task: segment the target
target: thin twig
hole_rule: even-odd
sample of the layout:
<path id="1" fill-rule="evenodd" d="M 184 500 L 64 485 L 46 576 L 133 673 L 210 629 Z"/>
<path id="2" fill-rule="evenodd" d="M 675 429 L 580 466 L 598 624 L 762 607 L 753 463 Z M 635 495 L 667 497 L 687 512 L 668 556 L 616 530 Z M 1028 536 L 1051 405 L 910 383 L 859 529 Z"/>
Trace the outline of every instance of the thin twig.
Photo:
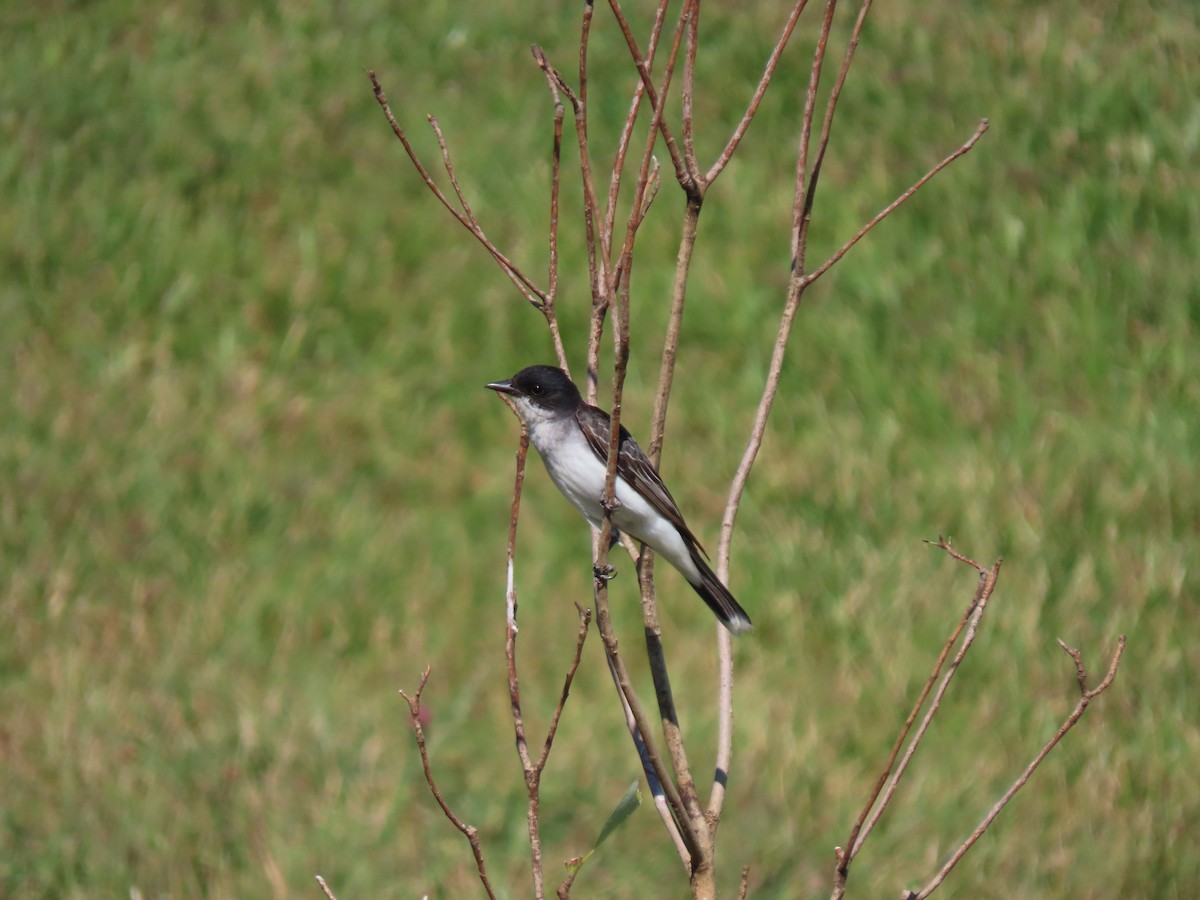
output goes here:
<path id="1" fill-rule="evenodd" d="M 843 257 L 860 240 L 885 218 L 893 212 L 943 169 L 950 164 L 971 150 L 989 127 L 989 120 L 985 117 L 980 122 L 974 134 L 963 144 L 931 169 L 908 189 L 874 217 L 817 269 L 802 277 L 806 284 L 810 284 L 819 278 Z"/>
<path id="2" fill-rule="evenodd" d="M 556 314 L 559 270 L 558 238 L 559 228 L 559 207 L 562 139 L 565 108 L 553 78 L 546 77 L 554 102 L 550 211 L 548 250 L 548 287 L 542 308 L 551 336 L 559 366 L 569 373 L 569 368 Z"/>
<path id="3" fill-rule="evenodd" d="M 653 108 L 660 107 L 659 93 L 652 82 L 649 57 L 643 55 L 639 49 L 631 28 L 617 0 L 610 0 L 610 7 L 626 41 L 636 68 Z M 685 185 L 688 179 L 687 169 L 678 144 L 665 119 L 660 118 L 659 127 L 680 184 Z"/>
<path id="4" fill-rule="evenodd" d="M 712 787 L 707 806 L 707 818 L 710 823 L 714 840 L 723 810 L 732 758 L 733 732 L 733 664 L 732 637 L 726 628 L 717 624 L 718 663 L 718 708 L 716 750 Z M 726 584 L 728 564 L 725 565 L 726 574 L 718 573 L 718 577 Z"/>
<path id="5" fill-rule="evenodd" d="M 454 176 L 447 148 L 437 122 L 432 116 L 427 118 L 435 133 L 442 151 L 443 160 L 458 198 L 463 205 L 463 210 L 457 209 L 438 186 L 420 160 L 391 109 L 384 90 L 374 71 L 369 69 L 368 74 L 377 100 L 396 137 L 400 140 L 411 162 L 428 187 L 442 204 L 485 248 L 513 283 L 535 308 L 541 309 L 546 299 L 546 293 L 539 288 L 488 238 L 467 204 Z"/>
<path id="6" fill-rule="evenodd" d="M 740 143 L 755 116 L 797 22 L 807 4 L 807 0 L 799 0 L 794 6 L 769 57 L 760 80 L 743 116 L 720 155 L 707 172 L 704 179 L 705 183 L 710 185 L 726 167 Z"/>
<path id="7" fill-rule="evenodd" d="M 742 869 L 738 895 L 738 900 L 746 900 L 748 895 L 750 866 L 745 864 Z"/>
<path id="8" fill-rule="evenodd" d="M 825 13 L 815 49 L 804 106 L 794 186 L 791 248 L 793 273 L 804 271 L 808 232 L 808 220 L 804 218 L 804 210 L 812 208 L 807 199 L 810 184 L 809 173 L 809 150 L 818 89 L 829 35 L 837 0 L 827 0 Z"/>
<path id="9" fill-rule="evenodd" d="M 506 622 L 508 630 L 513 637 L 517 632 L 517 602 L 515 586 L 515 551 L 520 508 L 529 440 L 528 428 L 522 421 L 516 458 L 516 468 L 510 518 L 506 556 Z M 516 413 L 509 396 L 501 394 L 510 407 Z M 511 670 L 514 666 L 509 652 Z M 511 651 L 512 646 L 505 649 Z"/>
<path id="10" fill-rule="evenodd" d="M 847 43 L 846 51 L 835 83 L 827 101 L 826 111 L 822 121 L 821 133 L 818 140 L 818 147 L 805 193 L 805 206 L 802 217 L 805 230 L 811 220 L 811 214 L 816 194 L 816 190 L 830 136 L 838 101 L 856 51 L 866 17 L 872 5 L 872 0 L 863 0 L 852 34 Z"/>
<path id="11" fill-rule="evenodd" d="M 951 557 L 972 567 L 978 572 L 979 579 L 976 591 L 962 618 L 950 635 L 916 703 L 902 727 L 882 772 L 868 800 L 854 824 L 845 846 L 835 847 L 836 864 L 831 900 L 840 900 L 844 896 L 851 864 L 893 798 L 897 787 L 940 706 L 941 701 L 963 658 L 973 642 L 980 622 L 996 584 L 1003 559 L 998 559 L 989 570 L 955 550 L 947 539 L 939 536 L 936 546 L 948 553 Z M 950 667 L 939 682 L 930 707 L 907 747 L 899 765 L 892 771 L 897 755 L 942 668 L 951 648 L 956 644 L 965 627 L 967 633 Z M 882 790 L 885 780 L 888 788 Z"/>
<path id="12" fill-rule="evenodd" d="M 990 572 L 955 551 L 945 539 L 939 536 L 937 545 L 957 559 L 979 570 L 980 576 L 976 594 L 947 639 L 913 707 L 898 734 L 882 770 L 845 843 L 844 847 L 855 847 L 864 824 L 892 771 L 893 767 L 908 734 L 936 681 L 948 656 L 978 605 L 989 582 L 987 576 Z M 845 854 L 841 846 L 835 849 L 839 862 L 838 873 L 844 879 L 851 857 Z"/>
<path id="13" fill-rule="evenodd" d="M 687 282 L 698 231 L 698 221 L 702 206 L 699 200 L 689 199 L 686 205 L 682 222 L 679 246 L 677 250 L 670 309 L 661 357 L 659 378 L 651 422 L 650 435 L 646 450 L 647 456 L 655 467 L 659 467 L 665 434 L 666 416 L 671 393 L 687 294 Z"/>
<path id="14" fill-rule="evenodd" d="M 619 138 L 610 178 L 610 184 L 603 228 L 610 235 L 614 233 L 618 198 L 623 179 L 625 162 L 631 142 L 633 132 L 645 93 L 644 82 L 639 78 L 635 84 L 629 110 Z M 652 66 L 664 23 L 669 0 L 661 0 L 656 11 L 646 52 L 647 65 Z M 638 224 L 644 217 L 658 189 L 658 165 L 656 160 L 653 164 L 652 183 L 647 199 L 643 202 Z M 657 125 L 650 137 L 650 145 L 653 146 Z"/>
<path id="15" fill-rule="evenodd" d="M 316 875 L 315 878 L 327 900 L 337 900 L 335 895 L 321 875 Z"/>
<path id="16" fill-rule="evenodd" d="M 941 702 L 952 680 L 973 643 L 981 620 L 994 589 L 1002 562 L 1002 558 L 998 558 L 990 570 L 983 570 L 961 645 L 932 695 L 929 707 L 909 743 L 873 812 L 849 849 L 849 860 L 855 859 L 869 835 L 888 806 L 914 755 L 940 707 Z"/>
<path id="17" fill-rule="evenodd" d="M 845 846 L 852 850 L 846 855 L 840 868 L 844 871 L 858 852 L 890 801 L 906 767 L 938 707 L 951 678 L 973 640 L 973 636 L 996 584 L 1002 559 L 998 559 L 991 569 L 982 566 L 957 552 L 945 539 L 939 537 L 937 546 L 959 561 L 969 565 L 979 573 L 976 591 L 959 622 L 948 638 L 908 718 L 902 727 L 876 787 L 855 824 Z M 932 687 L 939 677 L 944 663 L 965 628 L 967 636 L 944 679 L 941 681 L 933 703 L 897 770 L 893 774 L 892 769 L 899 749 L 907 737 L 914 721 L 929 695 Z M 886 794 L 877 806 L 875 802 L 879 796 L 881 783 L 892 774 Z M 864 826 L 864 822 L 873 807 L 875 813 Z"/>
<path id="18" fill-rule="evenodd" d="M 401 690 L 400 694 L 406 701 L 409 707 L 410 717 L 423 766 L 426 781 L 436 801 L 449 821 L 468 839 L 475 859 L 480 880 L 489 898 L 497 899 L 487 874 L 477 829 L 463 822 L 452 810 L 443 798 L 437 787 L 432 771 L 427 751 L 425 737 L 420 716 L 421 708 L 420 704 L 421 696 L 430 675 L 431 667 L 427 666 L 422 675 L 415 693 L 411 696 Z"/>
<path id="19" fill-rule="evenodd" d="M 630 733 L 640 760 L 655 807 L 685 867 L 690 869 L 691 855 L 677 824 L 671 803 L 666 794 L 666 790 L 658 774 L 659 769 L 665 770 L 660 758 L 657 764 L 650 756 L 651 748 L 647 747 L 639 732 L 634 714 L 621 688 L 619 675 L 611 660 L 606 657 L 610 674 L 614 681 L 626 720 L 626 726 Z"/>
<path id="20" fill-rule="evenodd" d="M 693 102 L 695 75 L 695 65 L 698 49 L 698 30 L 700 9 L 698 0 L 685 0 L 681 15 L 681 22 L 686 22 L 687 48 L 685 53 L 680 98 L 681 127 L 684 149 L 684 160 L 691 183 L 698 185 L 702 193 L 705 187 L 702 183 L 695 151 L 694 132 L 694 106 Z M 665 89 L 660 96 L 666 97 Z"/>
<path id="21" fill-rule="evenodd" d="M 539 779 L 544 770 L 573 681 L 581 661 L 582 652 L 592 618 L 592 610 L 576 604 L 580 623 L 573 657 L 566 674 L 558 703 L 553 713 L 541 754 L 535 766 Z"/>
<path id="22" fill-rule="evenodd" d="M 652 184 L 656 187 L 658 166 L 653 154 L 658 128 L 664 113 L 663 107 L 657 106 L 653 108 L 625 230 L 620 256 L 612 267 L 613 277 L 609 290 L 617 295 L 619 304 L 628 310 L 632 276 L 633 254 L 636 238 L 652 197 L 648 198 Z M 680 34 L 677 30 L 668 58 L 659 94 L 664 97 L 669 88 L 680 46 Z M 626 324 L 624 350 L 620 350 L 622 346 L 618 341 L 617 351 L 628 353 L 628 328 Z M 619 182 L 620 174 L 614 169 L 613 180 Z M 609 218 L 604 227 L 609 228 Z M 611 248 L 611 239 L 606 246 Z"/>
<path id="23" fill-rule="evenodd" d="M 515 581 L 515 553 L 520 506 L 529 440 L 528 428 L 522 424 L 516 461 L 516 469 L 510 518 L 506 559 L 507 565 L 506 594 L 506 634 L 505 649 L 511 709 L 517 753 L 522 767 L 528 795 L 527 820 L 535 900 L 544 899 L 544 884 L 539 825 L 540 788 L 529 753 L 523 720 L 516 656 L 516 644 L 518 632 Z"/>
<path id="24" fill-rule="evenodd" d="M 458 182 L 444 135 L 435 115 L 427 115 L 427 121 L 434 133 L 443 161 L 443 165 L 459 203 L 466 222 L 474 223 L 478 221 Z"/>
<path id="25" fill-rule="evenodd" d="M 1081 694 L 1079 701 L 1055 734 L 1045 745 L 1011 786 L 993 806 L 972 833 L 925 886 L 917 891 L 909 891 L 904 895 L 911 900 L 923 900 L 941 885 L 949 873 L 986 831 L 1009 801 L 1023 788 L 1039 765 L 1083 715 L 1091 701 L 1106 690 L 1115 678 L 1126 643 L 1126 636 L 1122 633 L 1105 677 L 1096 688 L 1088 691 L 1086 683 L 1087 678 L 1079 650 L 1068 647 L 1061 639 L 1057 642 L 1074 661 Z"/>
<path id="26" fill-rule="evenodd" d="M 699 856 L 699 843 L 691 828 L 684 804 L 660 754 L 650 736 L 649 721 L 639 701 L 619 650 L 619 643 L 612 625 L 608 605 L 606 576 L 600 575 L 593 581 L 596 607 L 596 622 L 614 678 L 635 728 L 635 742 L 641 742 L 645 749 L 643 764 L 648 760 L 662 789 L 687 851 L 688 862 Z M 599 548 L 596 552 L 598 567 L 606 564 L 608 543 L 611 533 L 611 523 L 607 518 L 597 537 Z"/>
<path id="27" fill-rule="evenodd" d="M 611 303 L 611 288 L 608 262 L 607 239 L 597 225 L 599 205 L 596 193 L 587 134 L 587 109 L 583 98 L 570 88 L 561 74 L 549 62 L 541 48 L 534 44 L 532 51 L 536 62 L 546 75 L 568 99 L 573 109 L 577 143 L 580 155 L 580 170 L 584 201 L 584 230 L 593 303 L 593 311 L 587 363 L 588 381 L 587 400 L 594 402 L 599 343 L 604 318 Z M 587 37 L 590 32 L 591 4 L 585 4 L 583 31 L 581 35 L 581 65 L 585 65 Z"/>

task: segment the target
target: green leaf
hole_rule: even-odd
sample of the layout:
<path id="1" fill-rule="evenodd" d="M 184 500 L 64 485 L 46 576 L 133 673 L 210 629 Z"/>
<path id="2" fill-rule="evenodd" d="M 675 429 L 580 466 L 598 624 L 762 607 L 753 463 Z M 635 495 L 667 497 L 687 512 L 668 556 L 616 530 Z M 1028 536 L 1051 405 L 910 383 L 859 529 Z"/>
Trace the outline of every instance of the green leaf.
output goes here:
<path id="1" fill-rule="evenodd" d="M 577 873 L 588 859 L 593 855 L 603 842 L 625 822 L 640 805 L 641 801 L 641 795 L 638 789 L 639 781 L 634 780 L 616 805 L 603 826 L 592 848 L 583 856 L 572 859 L 565 864 L 568 871 L 572 873 Z"/>
<path id="2" fill-rule="evenodd" d="M 641 804 L 641 795 L 638 789 L 639 781 L 634 780 L 624 794 L 605 823 L 596 841 L 593 852 L 618 828 L 619 828 Z"/>

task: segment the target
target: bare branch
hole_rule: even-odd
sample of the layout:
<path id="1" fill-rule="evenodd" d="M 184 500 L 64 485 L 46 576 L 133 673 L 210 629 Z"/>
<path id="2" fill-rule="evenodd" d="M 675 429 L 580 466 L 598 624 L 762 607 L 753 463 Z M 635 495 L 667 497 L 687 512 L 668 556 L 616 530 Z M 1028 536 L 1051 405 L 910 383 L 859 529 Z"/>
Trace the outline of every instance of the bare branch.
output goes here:
<path id="1" fill-rule="evenodd" d="M 691 183 L 700 184 L 700 176 L 694 144 L 694 110 L 693 103 L 695 64 L 698 48 L 698 27 L 700 11 L 698 0 L 685 0 L 681 15 L 681 24 L 685 24 L 687 37 L 687 47 L 684 58 L 683 75 L 680 95 L 681 113 L 681 129 L 684 147 L 684 159 Z M 666 97 L 665 89 L 660 95 Z"/>
<path id="2" fill-rule="evenodd" d="M 558 289 L 558 253 L 559 207 L 562 139 L 565 110 L 556 84 L 552 78 L 546 77 L 554 102 L 552 164 L 548 253 L 548 279 L 549 285 L 542 307 L 542 311 L 550 331 L 559 366 L 569 373 L 569 368 L 556 314 L 556 305 Z"/>
<path id="3" fill-rule="evenodd" d="M 400 690 L 401 696 L 405 699 L 409 707 L 410 717 L 423 766 L 426 781 L 436 801 L 449 821 L 467 838 L 472 850 L 481 882 L 489 898 L 497 899 L 487 874 L 477 829 L 463 822 L 452 810 L 443 798 L 436 785 L 427 751 L 425 737 L 421 720 L 420 698 L 431 673 L 431 667 L 427 666 L 422 675 L 415 693 L 411 696 Z"/>
<path id="4" fill-rule="evenodd" d="M 670 310 L 661 358 L 659 379 L 652 416 L 649 442 L 646 449 L 647 456 L 656 467 L 660 464 L 668 406 L 672 387 L 687 291 L 687 281 L 698 231 L 698 221 L 702 204 L 690 199 L 686 205 L 682 223 L 679 247 L 677 252 Z"/>
<path id="5" fill-rule="evenodd" d="M 717 629 L 718 661 L 718 709 L 716 754 L 712 787 L 707 808 L 707 817 L 710 822 L 714 840 L 723 809 L 732 757 L 733 731 L 733 668 L 732 637 L 726 629 L 718 624 Z M 724 572 L 718 570 L 718 578 L 727 583 L 728 562 Z"/>
<path id="6" fill-rule="evenodd" d="M 738 900 L 745 900 L 748 894 L 750 866 L 745 864 L 742 869 L 738 895 Z"/>
<path id="7" fill-rule="evenodd" d="M 863 0 L 862 5 L 846 49 L 841 68 L 827 102 L 826 110 L 818 143 L 818 148 L 805 191 L 805 207 L 802 214 L 803 236 L 806 237 L 821 169 L 829 141 L 832 125 L 837 105 L 857 47 L 865 20 L 872 4 L 872 0 Z"/>
<path id="8" fill-rule="evenodd" d="M 618 0 L 610 0 L 610 6 L 621 30 L 634 61 L 637 70 L 653 108 L 660 109 L 660 95 L 650 78 L 650 60 L 640 52 L 630 26 L 621 9 Z M 667 123 L 660 117 L 659 126 L 679 182 L 685 189 L 690 177 L 680 149 Z M 684 22 L 684 13 L 682 13 L 677 27 L 671 65 L 673 66 Z M 685 12 L 690 2 L 685 0 Z"/>
<path id="9" fill-rule="evenodd" d="M 989 120 L 985 117 L 980 122 L 975 132 L 965 143 L 936 165 L 913 185 L 874 217 L 817 269 L 802 278 L 805 283 L 810 284 L 818 279 L 835 264 L 860 240 L 885 218 L 906 201 L 944 168 L 971 150 L 989 127 Z"/>
<path id="10" fill-rule="evenodd" d="M 374 71 L 369 69 L 368 73 L 377 100 L 396 136 L 401 142 L 410 160 L 428 187 L 442 204 L 485 248 L 513 283 L 535 308 L 542 309 L 546 296 L 516 265 L 491 242 L 469 208 L 453 174 L 448 152 L 438 124 L 432 116 L 428 117 L 442 150 L 443 162 L 446 167 L 457 196 L 463 206 L 462 210 L 457 209 L 437 185 L 420 160 L 391 109 L 384 91 Z"/>
<path id="11" fill-rule="evenodd" d="M 585 244 L 588 257 L 590 283 L 593 299 L 593 312 L 587 364 L 588 380 L 587 399 L 594 402 L 599 344 L 604 318 L 611 303 L 611 288 L 608 264 L 608 249 L 610 237 L 597 227 L 599 204 L 596 193 L 587 134 L 587 109 L 583 96 L 572 90 L 563 77 L 549 62 L 542 49 L 534 44 L 532 51 L 538 65 L 546 75 L 569 100 L 573 109 L 577 143 L 580 155 L 580 170 L 584 201 Z M 581 66 L 586 64 L 586 47 L 592 12 L 591 4 L 585 4 L 583 27 L 581 38 Z"/>
<path id="12" fill-rule="evenodd" d="M 611 534 L 611 522 L 607 517 L 597 537 L 598 548 L 596 554 L 598 571 L 594 583 L 596 610 L 596 621 L 615 682 L 635 728 L 635 742 L 639 744 L 639 753 L 644 747 L 643 766 L 648 761 L 668 803 L 686 849 L 689 862 L 699 858 L 700 844 L 690 825 L 684 804 L 659 752 L 650 736 L 649 721 L 639 701 L 619 650 L 619 642 L 613 629 L 607 601 L 607 579 L 612 576 L 599 568 L 607 563 L 607 547 Z"/>
<path id="13" fill-rule="evenodd" d="M 580 621 L 573 659 L 566 673 L 559 701 L 554 711 L 540 757 L 537 761 L 535 768 L 539 778 L 544 770 L 573 681 L 581 661 L 582 652 L 592 618 L 592 610 L 576 605 Z"/>
<path id="14" fill-rule="evenodd" d="M 988 569 L 969 557 L 967 557 L 953 547 L 952 541 L 940 534 L 936 541 L 924 540 L 923 542 L 929 545 L 934 546 L 944 551 L 952 558 L 969 566 L 974 569 L 982 576 L 988 571 Z"/>
<path id="15" fill-rule="evenodd" d="M 653 110 L 635 186 L 620 256 L 614 268 L 613 287 L 627 311 L 629 303 L 634 248 L 637 234 L 648 206 L 646 198 L 651 186 L 651 171 L 658 172 L 653 152 L 659 125 L 664 111 L 662 106 L 655 106 Z M 680 45 L 679 40 L 680 36 L 677 32 L 667 63 L 660 95 L 664 97 L 669 87 Z M 625 353 L 628 346 L 628 326 L 625 330 Z M 614 171 L 614 180 L 620 175 Z M 621 346 L 618 341 L 618 353 Z"/>
<path id="16" fill-rule="evenodd" d="M 998 559 L 991 570 L 982 567 L 958 553 L 940 537 L 938 546 L 956 559 L 969 564 L 979 572 L 979 581 L 976 592 L 963 616 L 947 640 L 921 693 L 909 716 L 903 725 L 875 788 L 854 826 L 846 845 L 851 851 L 842 854 L 838 871 L 844 874 L 888 805 L 918 745 L 940 705 L 940 701 L 967 650 L 973 641 L 975 632 L 997 581 L 1002 559 Z M 892 771 L 898 752 L 939 675 L 950 650 L 955 646 L 965 627 L 967 637 L 938 688 L 932 704 L 898 767 L 892 776 L 882 800 L 876 805 L 882 785 Z M 864 824 L 873 807 L 874 812 L 869 821 Z"/>
<path id="17" fill-rule="evenodd" d="M 329 887 L 324 878 L 320 875 L 316 875 L 315 878 L 327 900 L 337 900 L 337 899 L 333 892 Z"/>
<path id="18" fill-rule="evenodd" d="M 778 65 L 780 59 L 800 16 L 807 4 L 807 0 L 799 0 L 794 6 L 769 57 L 758 85 L 741 120 L 720 155 L 707 172 L 704 179 L 706 184 L 711 184 L 726 167 L 747 131 L 759 107 Z"/>
<path id="19" fill-rule="evenodd" d="M 628 113 L 620 135 L 612 170 L 604 224 L 605 233 L 613 234 L 615 230 L 615 222 L 618 196 L 623 177 L 624 167 L 634 128 L 645 92 L 644 82 L 639 78 L 636 84 Z M 652 65 L 665 19 L 668 0 L 661 0 L 657 9 L 646 53 L 647 64 Z M 657 179 L 658 164 L 654 163 L 654 186 L 650 200 L 657 192 Z M 643 218 L 650 201 L 647 201 L 642 214 Z"/>
<path id="20" fill-rule="evenodd" d="M 506 654 L 509 658 L 510 677 L 515 679 L 515 663 L 513 657 L 513 644 L 517 630 L 517 603 L 515 585 L 515 551 L 521 498 L 525 473 L 525 466 L 529 442 L 529 434 L 527 426 L 522 421 L 516 458 L 516 470 L 511 508 L 506 557 L 506 620 L 509 636 L 506 648 Z M 507 395 L 501 394 L 507 404 L 516 412 L 511 401 Z"/>
<path id="21" fill-rule="evenodd" d="M 535 899 L 540 900 L 544 897 L 543 869 L 540 840 L 539 813 L 539 780 L 528 751 L 528 745 L 524 727 L 516 659 L 516 643 L 518 632 L 515 581 L 515 551 L 520 507 L 529 439 L 528 429 L 523 423 L 521 427 L 511 508 L 507 549 L 506 608 L 506 635 L 505 648 L 511 709 L 517 753 L 521 763 L 528 795 L 527 819 Z"/>
<path id="22" fill-rule="evenodd" d="M 808 163 L 810 142 L 818 88 L 834 12 L 837 0 L 827 0 L 826 10 L 814 53 L 802 117 L 801 131 L 794 186 L 791 251 L 793 273 L 803 271 L 807 246 L 808 220 L 804 218 L 804 211 L 811 208 L 806 196 L 809 189 Z"/>
<path id="23" fill-rule="evenodd" d="M 1126 643 L 1126 636 L 1122 634 L 1119 638 L 1117 648 L 1111 660 L 1107 674 L 1095 689 L 1089 691 L 1086 686 L 1086 676 L 1080 652 L 1069 647 L 1059 639 L 1058 644 L 1074 661 L 1081 694 L 1080 700 L 1057 731 L 1000 799 L 996 802 L 976 828 L 932 879 L 918 891 L 909 891 L 904 895 L 911 900 L 923 900 L 941 885 L 949 873 L 986 831 L 1009 801 L 1023 788 L 1039 765 L 1083 715 L 1091 701 L 1106 690 L 1115 678 Z"/>
<path id="24" fill-rule="evenodd" d="M 666 771 L 660 757 L 657 762 L 650 757 L 651 752 L 658 753 L 655 748 L 647 746 L 641 737 L 633 711 L 621 689 L 619 675 L 611 660 L 606 657 L 606 661 L 622 704 L 627 726 L 639 757 L 655 807 L 685 867 L 691 869 L 691 854 L 676 822 L 674 808 L 666 793 L 666 789 L 658 775 L 659 769 Z"/>

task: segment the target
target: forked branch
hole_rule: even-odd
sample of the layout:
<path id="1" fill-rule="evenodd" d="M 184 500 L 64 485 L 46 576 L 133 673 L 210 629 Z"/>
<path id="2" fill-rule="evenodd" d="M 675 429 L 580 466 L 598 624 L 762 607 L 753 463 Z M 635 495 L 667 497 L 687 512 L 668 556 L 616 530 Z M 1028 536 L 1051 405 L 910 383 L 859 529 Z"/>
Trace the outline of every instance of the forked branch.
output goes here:
<path id="1" fill-rule="evenodd" d="M 458 182 L 443 133 L 435 116 L 427 116 L 440 150 L 444 167 L 458 202 L 457 208 L 438 185 L 420 159 L 395 115 L 375 71 L 368 70 L 375 97 L 396 137 L 401 143 L 412 164 L 429 189 L 453 217 L 480 242 L 530 304 L 540 311 L 546 319 L 554 341 L 556 353 L 561 365 L 565 368 L 565 351 L 562 344 L 554 308 L 557 285 L 557 242 L 558 148 L 561 142 L 561 127 L 556 128 L 550 231 L 550 287 L 548 291 L 540 288 L 489 239 L 474 214 Z"/>
<path id="2" fill-rule="evenodd" d="M 838 863 L 833 897 L 840 897 L 852 862 L 888 806 L 917 748 L 928 729 L 944 695 L 972 643 L 997 581 L 1003 559 L 997 559 L 991 568 L 984 567 L 956 551 L 947 539 L 939 535 L 936 545 L 958 561 L 970 566 L 978 572 L 979 580 L 975 594 L 960 620 L 949 636 L 911 712 L 902 726 L 879 778 L 853 826 L 845 847 L 834 848 Z M 933 702 L 908 746 L 898 767 L 893 768 L 913 725 L 936 683 L 937 687 Z M 950 667 L 938 683 L 945 661 L 965 630 L 966 636 Z"/>
<path id="3" fill-rule="evenodd" d="M 497 899 L 488 877 L 477 829 L 467 824 L 456 815 L 442 796 L 435 781 L 428 755 L 421 717 L 421 696 L 431 673 L 431 667 L 427 666 L 420 679 L 417 689 L 411 696 L 403 691 L 399 692 L 408 704 L 411 722 L 422 763 L 426 781 L 434 798 L 449 821 L 467 838 L 476 862 L 477 870 L 481 882 L 489 898 Z"/>
<path id="4" fill-rule="evenodd" d="M 998 559 L 989 569 L 956 550 L 946 538 L 940 536 L 933 544 L 953 558 L 977 571 L 979 583 L 967 609 L 945 644 L 910 714 L 902 726 L 881 774 L 854 825 L 844 847 L 834 848 L 837 861 L 831 897 L 836 900 L 844 896 L 851 864 L 892 800 L 897 787 L 940 706 L 944 694 L 972 643 L 996 585 L 1002 560 Z M 1087 689 L 1087 678 L 1080 653 L 1059 642 L 1074 662 L 1081 695 L 1080 701 L 1056 733 L 935 876 L 921 890 L 905 892 L 906 898 L 925 898 L 942 883 L 954 866 L 979 839 L 1054 747 L 1082 716 L 1088 704 L 1113 682 L 1126 641 L 1122 634 L 1106 676 L 1095 689 Z M 932 690 L 932 702 L 897 765 L 897 757 Z M 961 636 L 962 642 L 948 669 L 941 675 L 943 666 Z"/>
<path id="5" fill-rule="evenodd" d="M 1074 661 L 1081 696 L 1075 707 L 1055 733 L 1006 792 L 997 801 L 972 833 L 927 884 L 918 890 L 905 892 L 904 896 L 910 900 L 923 900 L 941 885 L 949 873 L 988 829 L 1002 810 L 1025 785 L 1038 767 L 1058 743 L 1083 715 L 1091 701 L 1105 691 L 1114 681 L 1126 643 L 1126 636 L 1121 634 L 1104 679 L 1093 689 L 1087 689 L 1087 676 L 1080 651 L 1069 647 L 1060 639 L 1057 643 Z"/>

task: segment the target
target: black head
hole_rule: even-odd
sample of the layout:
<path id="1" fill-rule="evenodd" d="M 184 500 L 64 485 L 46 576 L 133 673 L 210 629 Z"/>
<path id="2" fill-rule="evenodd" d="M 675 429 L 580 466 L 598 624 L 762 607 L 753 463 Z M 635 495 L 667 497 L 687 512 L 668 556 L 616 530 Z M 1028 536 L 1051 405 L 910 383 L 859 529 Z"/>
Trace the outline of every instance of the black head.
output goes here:
<path id="1" fill-rule="evenodd" d="M 562 369 L 553 366 L 537 365 L 523 369 L 507 381 L 490 383 L 485 386 L 496 391 L 527 400 L 530 404 L 549 410 L 574 410 L 581 402 L 581 396 L 577 388 Z"/>

